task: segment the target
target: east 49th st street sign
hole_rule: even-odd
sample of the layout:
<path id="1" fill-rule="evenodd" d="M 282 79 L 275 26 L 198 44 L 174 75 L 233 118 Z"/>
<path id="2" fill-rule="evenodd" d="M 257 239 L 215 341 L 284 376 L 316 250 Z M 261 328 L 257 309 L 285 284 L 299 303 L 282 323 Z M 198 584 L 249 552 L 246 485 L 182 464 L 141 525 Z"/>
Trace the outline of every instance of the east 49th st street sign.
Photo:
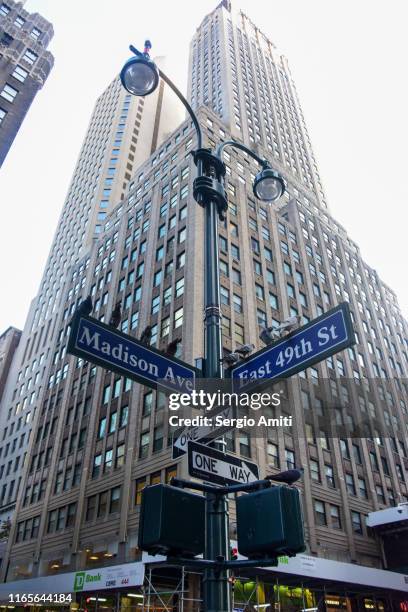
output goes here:
<path id="1" fill-rule="evenodd" d="M 174 357 L 170 357 L 155 349 L 142 343 L 135 339 L 102 323 L 96 319 L 87 316 L 77 315 L 72 320 L 67 352 L 125 376 L 154 389 L 183 392 L 188 392 L 194 389 L 196 380 L 200 373 L 198 369 Z"/>
<path id="2" fill-rule="evenodd" d="M 232 387 L 234 392 L 245 391 L 245 392 L 279 379 L 286 378 L 299 372 L 354 344 L 355 338 L 348 303 L 342 303 L 304 326 L 271 344 L 237 365 L 230 368 L 229 372 L 232 379 Z"/>

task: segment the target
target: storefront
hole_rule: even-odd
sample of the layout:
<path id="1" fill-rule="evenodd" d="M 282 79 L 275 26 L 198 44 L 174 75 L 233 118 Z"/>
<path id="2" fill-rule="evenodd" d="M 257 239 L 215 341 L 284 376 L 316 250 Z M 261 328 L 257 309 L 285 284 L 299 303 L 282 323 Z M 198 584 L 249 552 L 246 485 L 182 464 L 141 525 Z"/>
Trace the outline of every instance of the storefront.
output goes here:
<path id="1" fill-rule="evenodd" d="M 0 584 L 0 608 L 10 607 L 17 612 L 30 607 L 32 611 L 57 610 L 91 612 L 201 612 L 201 574 L 177 567 L 169 567 L 164 560 L 145 555 L 143 561 L 127 564 L 61 574 Z M 303 555 L 292 558 L 280 557 L 278 567 L 243 570 L 231 579 L 234 612 L 352 612 L 408 612 L 408 576 L 392 572 Z M 58 600 L 49 599 L 40 601 L 28 597 L 37 594 L 46 594 L 58 596 Z"/>
<path id="2" fill-rule="evenodd" d="M 280 557 L 278 567 L 253 571 L 243 570 L 234 582 L 234 609 L 238 612 L 278 611 L 287 612 L 313 611 L 324 612 L 404 612 L 404 603 L 408 598 L 408 576 L 383 570 L 303 555 L 298 555 L 294 558 Z"/>

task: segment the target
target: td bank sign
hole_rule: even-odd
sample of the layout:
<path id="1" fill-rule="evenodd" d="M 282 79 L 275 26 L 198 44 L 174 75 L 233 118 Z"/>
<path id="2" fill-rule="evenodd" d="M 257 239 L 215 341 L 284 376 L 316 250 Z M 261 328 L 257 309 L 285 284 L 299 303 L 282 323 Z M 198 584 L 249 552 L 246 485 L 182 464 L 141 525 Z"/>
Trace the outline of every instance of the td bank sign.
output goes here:
<path id="1" fill-rule="evenodd" d="M 143 584 L 144 576 L 144 564 L 139 562 L 121 565 L 99 568 L 87 571 L 80 571 L 70 575 L 72 578 L 71 588 L 74 592 L 87 591 L 92 591 L 102 589 L 118 588 L 132 586 L 139 586 Z"/>
<path id="2" fill-rule="evenodd" d="M 102 581 L 102 577 L 100 573 L 76 572 L 74 578 L 74 590 L 75 592 L 79 591 L 86 590 L 88 585 L 96 585 L 100 586 Z"/>

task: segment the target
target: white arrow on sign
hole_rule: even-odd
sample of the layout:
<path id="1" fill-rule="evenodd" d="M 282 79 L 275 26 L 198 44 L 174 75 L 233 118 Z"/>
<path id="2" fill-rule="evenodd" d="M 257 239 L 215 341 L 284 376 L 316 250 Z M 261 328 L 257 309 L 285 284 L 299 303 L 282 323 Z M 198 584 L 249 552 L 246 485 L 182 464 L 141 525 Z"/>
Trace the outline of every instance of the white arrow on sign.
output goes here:
<path id="1" fill-rule="evenodd" d="M 257 464 L 242 458 L 229 454 L 223 452 L 195 442 L 189 442 L 188 447 L 188 465 L 189 475 L 210 482 L 223 485 L 234 484 L 246 484 L 254 482 L 259 479 L 259 469 Z"/>
<path id="2" fill-rule="evenodd" d="M 196 442 L 206 438 L 210 439 L 221 435 L 230 429 L 233 429 L 233 426 L 229 427 L 223 427 L 212 425 L 202 425 L 204 426 L 191 427 L 184 429 L 173 442 L 173 446 L 182 452 L 187 453 L 188 445 L 189 442 Z M 215 414 L 220 415 L 225 419 L 231 419 L 233 416 L 233 406 L 223 408 L 223 410 L 215 413 L 211 412 L 209 418 L 215 416 Z"/>

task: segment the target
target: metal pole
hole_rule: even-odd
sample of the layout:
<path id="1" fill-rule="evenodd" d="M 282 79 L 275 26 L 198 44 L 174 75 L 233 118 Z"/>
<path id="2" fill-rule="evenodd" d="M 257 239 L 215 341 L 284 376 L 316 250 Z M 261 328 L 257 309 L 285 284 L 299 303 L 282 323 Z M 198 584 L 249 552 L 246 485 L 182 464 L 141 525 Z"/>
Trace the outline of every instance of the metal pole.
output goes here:
<path id="1" fill-rule="evenodd" d="M 222 349 L 219 270 L 218 237 L 218 209 L 215 201 L 210 199 L 205 204 L 205 351 L 205 377 L 211 379 L 220 379 L 222 375 Z M 221 496 L 206 492 L 206 530 L 205 559 L 214 559 L 221 557 L 228 559 L 229 536 L 228 529 L 228 502 L 225 495 Z M 231 608 L 230 588 L 228 581 L 228 570 L 218 571 L 207 569 L 204 573 L 204 608 L 206 612 L 230 612 Z"/>
<path id="2" fill-rule="evenodd" d="M 218 212 L 216 202 L 211 199 L 205 205 L 205 316 L 204 320 L 205 324 L 205 372 L 206 378 L 214 379 L 218 379 L 222 377 L 222 354 L 221 321 L 219 269 L 218 238 Z"/>

